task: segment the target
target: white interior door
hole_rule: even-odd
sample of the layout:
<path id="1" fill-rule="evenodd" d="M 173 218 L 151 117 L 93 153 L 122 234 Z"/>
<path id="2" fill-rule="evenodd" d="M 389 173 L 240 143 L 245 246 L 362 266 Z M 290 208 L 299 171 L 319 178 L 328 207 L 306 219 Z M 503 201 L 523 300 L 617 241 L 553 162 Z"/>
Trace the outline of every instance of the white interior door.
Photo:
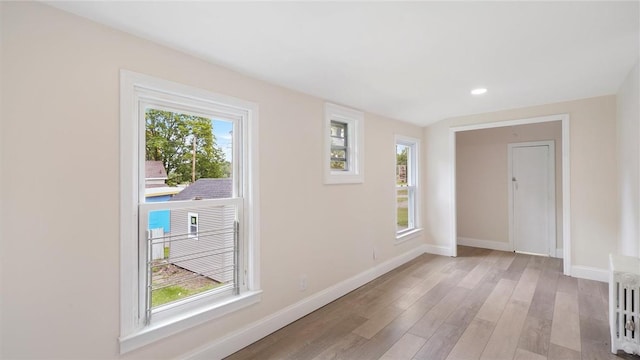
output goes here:
<path id="1" fill-rule="evenodd" d="M 546 255 L 551 255 L 555 253 L 555 198 L 554 149 L 553 142 L 532 142 L 532 143 L 509 144 L 510 170 L 510 233 L 514 250 L 518 252 Z"/>

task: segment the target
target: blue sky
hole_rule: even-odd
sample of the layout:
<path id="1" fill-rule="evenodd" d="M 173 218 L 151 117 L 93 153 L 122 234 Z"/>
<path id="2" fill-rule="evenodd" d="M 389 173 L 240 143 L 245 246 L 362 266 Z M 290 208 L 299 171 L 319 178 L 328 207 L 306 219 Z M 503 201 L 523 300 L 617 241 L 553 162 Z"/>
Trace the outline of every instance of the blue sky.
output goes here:
<path id="1" fill-rule="evenodd" d="M 222 149 L 225 155 L 225 159 L 228 161 L 232 161 L 232 137 L 231 132 L 233 128 L 233 123 L 228 121 L 212 119 L 213 134 L 216 140 L 217 146 Z"/>

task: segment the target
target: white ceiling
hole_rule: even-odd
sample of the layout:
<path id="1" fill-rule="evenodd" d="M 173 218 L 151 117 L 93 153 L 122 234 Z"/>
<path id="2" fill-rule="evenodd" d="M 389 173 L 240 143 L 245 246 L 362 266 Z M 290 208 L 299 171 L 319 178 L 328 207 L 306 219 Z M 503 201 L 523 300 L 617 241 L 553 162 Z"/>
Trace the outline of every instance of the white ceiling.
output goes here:
<path id="1" fill-rule="evenodd" d="M 616 93 L 620 85 L 637 60 L 639 53 L 639 2 L 259 2 L 99 2 L 51 2 L 50 5 L 151 40 L 263 80 L 342 104 L 401 120 L 426 125 L 444 118 Z M 475 97 L 470 95 L 470 89 L 480 86 L 488 88 L 486 95 Z"/>

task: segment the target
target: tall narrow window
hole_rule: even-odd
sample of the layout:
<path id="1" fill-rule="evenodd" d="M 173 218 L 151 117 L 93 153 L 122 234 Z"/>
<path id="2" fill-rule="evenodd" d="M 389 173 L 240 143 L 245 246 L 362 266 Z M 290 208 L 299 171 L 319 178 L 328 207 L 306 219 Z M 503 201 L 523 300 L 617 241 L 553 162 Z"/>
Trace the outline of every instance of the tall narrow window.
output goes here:
<path id="1" fill-rule="evenodd" d="M 255 105 L 189 87 L 142 75 L 123 71 L 121 79 L 121 174 L 122 178 L 121 237 L 122 258 L 121 281 L 121 353 L 258 301 L 259 287 L 256 269 L 250 261 L 256 259 L 257 233 L 254 228 L 257 210 L 248 206 L 257 204 L 256 192 L 248 179 L 257 167 L 254 162 L 257 152 L 248 140 L 256 134 L 252 119 L 256 112 Z"/>
<path id="2" fill-rule="evenodd" d="M 418 198 L 418 166 L 419 140 L 400 136 L 396 136 L 395 152 L 396 160 L 395 168 L 396 176 L 396 225 L 397 237 L 401 238 L 418 230 Z"/>
<path id="3" fill-rule="evenodd" d="M 364 114 L 358 111 L 332 104 L 325 104 L 325 145 L 324 179 L 326 184 L 355 183 L 360 183 L 364 181 L 363 162 L 364 157 L 363 138 Z"/>

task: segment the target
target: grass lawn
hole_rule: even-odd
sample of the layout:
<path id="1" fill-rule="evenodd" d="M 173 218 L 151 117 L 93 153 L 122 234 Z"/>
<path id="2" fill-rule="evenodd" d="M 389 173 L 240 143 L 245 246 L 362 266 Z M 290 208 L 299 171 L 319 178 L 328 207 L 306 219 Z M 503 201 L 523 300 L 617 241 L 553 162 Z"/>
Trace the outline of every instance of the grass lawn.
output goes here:
<path id="1" fill-rule="evenodd" d="M 152 282 L 155 288 L 165 285 L 170 285 L 157 289 L 153 289 L 151 297 L 152 307 L 154 307 L 169 303 L 194 295 L 216 288 L 220 286 L 224 285 L 210 278 L 201 275 L 199 276 L 193 272 L 170 263 L 166 260 L 154 260 L 154 264 L 152 268 Z M 170 255 L 170 248 L 164 247 L 164 259 L 168 259 Z M 183 281 L 186 277 L 189 281 Z"/>
<path id="2" fill-rule="evenodd" d="M 168 303 L 215 288 L 217 286 L 213 284 L 209 284 L 196 289 L 187 289 L 183 287 L 177 285 L 164 288 L 153 291 L 152 296 L 152 307 L 154 307 Z"/>

